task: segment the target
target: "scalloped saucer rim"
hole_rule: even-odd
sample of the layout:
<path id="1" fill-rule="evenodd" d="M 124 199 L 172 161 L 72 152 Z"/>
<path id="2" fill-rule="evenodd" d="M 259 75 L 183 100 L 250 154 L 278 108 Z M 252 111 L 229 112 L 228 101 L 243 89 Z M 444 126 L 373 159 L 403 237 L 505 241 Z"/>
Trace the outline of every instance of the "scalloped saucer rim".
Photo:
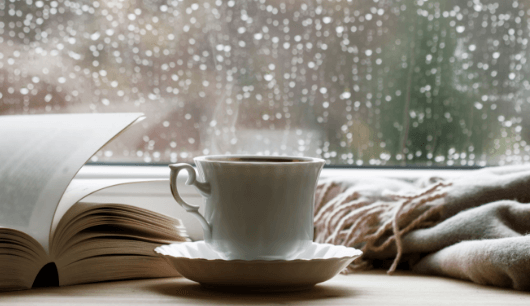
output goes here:
<path id="1" fill-rule="evenodd" d="M 343 246 L 314 243 L 293 260 L 243 260 L 239 259 L 227 260 L 221 258 L 202 241 L 188 242 L 159 246 L 154 251 L 161 256 L 183 276 L 208 288 L 231 289 L 246 291 L 293 291 L 309 289 L 315 285 L 330 279 L 339 273 L 363 253 L 359 250 Z"/>
<path id="2" fill-rule="evenodd" d="M 322 260 L 326 260 L 332 258 L 336 259 L 341 258 L 358 257 L 362 255 L 362 251 L 357 249 L 340 245 L 325 244 L 313 242 L 310 246 L 300 253 L 295 258 L 289 259 L 257 259 L 253 260 L 239 259 L 224 259 L 209 247 L 203 240 L 199 241 L 176 243 L 167 245 L 163 245 L 155 248 L 155 252 L 161 255 L 171 256 L 174 258 L 198 259 L 210 261 L 233 261 L 254 262 L 263 261 L 268 263 L 301 260 L 307 261 Z M 340 256 L 329 256 L 329 253 L 323 254 L 328 256 L 324 258 L 320 252 L 320 256 L 318 252 L 322 247 L 327 247 L 334 250 L 336 254 L 340 254 Z M 187 254 L 180 253 L 181 256 L 176 256 L 179 250 L 184 251 L 188 251 Z M 310 257 L 311 253 L 316 254 L 320 257 Z M 189 252 L 190 249 L 194 251 L 193 253 Z M 197 252 L 202 254 L 197 256 Z"/>

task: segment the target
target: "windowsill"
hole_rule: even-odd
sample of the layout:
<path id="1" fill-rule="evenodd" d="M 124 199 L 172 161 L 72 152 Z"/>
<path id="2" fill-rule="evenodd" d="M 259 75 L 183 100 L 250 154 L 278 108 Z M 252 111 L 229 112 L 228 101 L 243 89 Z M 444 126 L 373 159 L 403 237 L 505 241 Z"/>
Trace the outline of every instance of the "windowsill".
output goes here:
<path id="1" fill-rule="evenodd" d="M 157 181 L 139 184 L 124 185 L 107 189 L 99 192 L 86 198 L 85 200 L 102 203 L 121 203 L 128 204 L 156 202 L 166 209 L 162 212 L 181 219 L 193 241 L 202 239 L 202 230 L 199 222 L 177 205 L 171 194 L 168 181 Z M 122 179 L 168 180 L 170 171 L 168 166 L 144 166 L 86 165 L 77 174 L 76 178 L 89 179 L 107 179 L 111 178 Z M 352 176 L 361 177 L 381 177 L 411 179 L 427 176 L 453 177 L 472 170 L 461 170 L 405 169 L 341 169 L 325 168 L 322 172 L 320 178 Z M 184 171 L 178 176 L 178 186 L 180 195 L 189 203 L 197 205 L 202 205 L 202 198 L 193 186 L 184 185 L 188 174 Z"/>
<path id="2" fill-rule="evenodd" d="M 391 277 L 381 270 L 355 272 L 349 275 L 339 275 L 306 291 L 284 292 L 277 294 L 254 292 L 240 292 L 224 290 L 215 291 L 203 288 L 198 284 L 182 277 L 106 282 L 60 287 L 51 287 L 2 293 L 2 305 L 73 305 L 77 304 L 103 306 L 122 304 L 131 306 L 142 305 L 234 305 L 238 304 L 257 305 L 271 304 L 280 305 L 321 305 L 325 306 L 344 305 L 368 305 L 372 306 L 401 305 L 512 305 L 528 305 L 529 293 L 525 292 L 480 285 L 455 279 L 430 276 L 417 275 L 409 271 L 399 271 Z"/>

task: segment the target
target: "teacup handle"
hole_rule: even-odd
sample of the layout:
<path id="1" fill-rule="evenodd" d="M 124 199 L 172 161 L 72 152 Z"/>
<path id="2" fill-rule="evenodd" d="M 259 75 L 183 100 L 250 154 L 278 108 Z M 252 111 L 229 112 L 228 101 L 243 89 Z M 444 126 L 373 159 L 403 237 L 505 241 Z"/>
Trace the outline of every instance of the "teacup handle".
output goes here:
<path id="1" fill-rule="evenodd" d="M 186 211 L 190 213 L 198 219 L 200 223 L 203 228 L 205 241 L 211 237 L 211 226 L 206 220 L 203 215 L 198 212 L 200 206 L 187 203 L 182 199 L 177 190 L 177 177 L 179 172 L 184 169 L 188 172 L 188 178 L 185 185 L 192 185 L 196 187 L 200 193 L 204 196 L 210 196 L 210 184 L 206 182 L 200 182 L 196 180 L 196 172 L 194 168 L 188 164 L 181 163 L 179 164 L 173 164 L 169 165 L 171 170 L 170 177 L 170 186 L 172 194 L 175 199 Z"/>

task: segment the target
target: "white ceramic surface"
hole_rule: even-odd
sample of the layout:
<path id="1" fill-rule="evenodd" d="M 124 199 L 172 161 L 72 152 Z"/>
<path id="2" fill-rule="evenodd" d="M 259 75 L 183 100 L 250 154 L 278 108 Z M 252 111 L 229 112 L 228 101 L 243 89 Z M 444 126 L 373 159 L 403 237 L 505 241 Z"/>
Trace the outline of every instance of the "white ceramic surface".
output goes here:
<path id="1" fill-rule="evenodd" d="M 203 241 L 187 242 L 161 246 L 154 251 L 164 257 L 180 274 L 189 279 L 208 287 L 228 288 L 264 291 L 290 291 L 310 288 L 316 284 L 330 279 L 341 271 L 356 258 L 363 254 L 360 250 L 343 246 L 313 243 L 292 260 L 224 260 Z"/>
<path id="2" fill-rule="evenodd" d="M 321 159 L 298 157 L 244 156 L 207 156 L 194 158 L 201 179 L 197 181 L 195 170 L 188 164 L 171 164 L 171 188 L 174 197 L 185 209 L 199 219 L 203 228 L 205 242 L 224 259 L 265 260 L 290 259 L 295 258 L 298 254 L 311 245 L 313 238 L 313 207 L 315 190 L 319 174 L 325 162 Z M 205 212 L 203 217 L 198 211 L 198 206 L 185 203 L 178 193 L 175 180 L 180 170 L 187 170 L 189 174 L 188 184 L 193 184 L 205 198 Z"/>

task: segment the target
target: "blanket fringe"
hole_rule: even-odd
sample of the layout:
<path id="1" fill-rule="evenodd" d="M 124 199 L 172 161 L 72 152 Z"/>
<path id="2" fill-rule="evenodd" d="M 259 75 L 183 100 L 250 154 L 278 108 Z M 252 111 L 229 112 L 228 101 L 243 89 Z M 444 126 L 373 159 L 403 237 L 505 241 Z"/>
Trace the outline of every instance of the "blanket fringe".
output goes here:
<path id="1" fill-rule="evenodd" d="M 435 215 L 439 215 L 444 206 L 434 201 L 445 198 L 446 194 L 443 189 L 452 183 L 439 182 L 415 194 L 385 194 L 381 201 L 363 197 L 354 190 L 343 193 L 325 203 L 325 199 L 331 189 L 338 186 L 334 183 L 329 182 L 319 186 L 319 196 L 315 204 L 315 242 L 338 244 L 359 248 L 364 252 L 379 252 L 384 250 L 393 242 L 396 246 L 396 255 L 392 264 L 387 273 L 391 275 L 395 270 L 403 255 L 402 236 L 415 229 L 434 226 L 437 222 L 432 220 Z M 348 273 L 354 270 L 365 269 L 369 266 L 368 262 L 362 258 L 353 262 L 344 272 Z"/>

